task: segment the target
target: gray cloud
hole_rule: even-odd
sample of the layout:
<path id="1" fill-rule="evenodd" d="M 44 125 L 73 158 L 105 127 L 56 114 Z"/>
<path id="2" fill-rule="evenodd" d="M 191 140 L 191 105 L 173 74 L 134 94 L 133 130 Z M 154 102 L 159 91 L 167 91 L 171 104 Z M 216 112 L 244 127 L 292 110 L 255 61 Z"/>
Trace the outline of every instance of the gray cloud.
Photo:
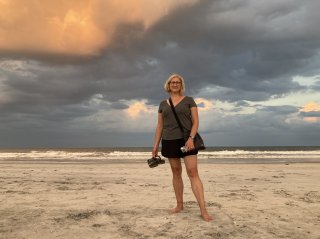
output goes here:
<path id="1" fill-rule="evenodd" d="M 128 105 L 125 104 L 120 102 L 115 102 L 117 103 L 112 103 L 111 106 L 111 108 L 116 109 L 121 109 L 119 110 L 126 109 L 128 108 Z"/>
<path id="2" fill-rule="evenodd" d="M 300 114 L 304 117 L 320 117 L 320 111 L 312 111 L 308 112 L 300 112 Z"/>
<path id="3" fill-rule="evenodd" d="M 287 121 L 290 115 L 297 112 L 295 107 L 286 106 L 272 107 L 257 106 L 258 110 L 253 114 L 246 114 L 227 116 L 218 112 L 215 112 L 215 116 L 210 120 L 212 121 L 211 125 L 205 125 L 201 132 L 205 135 L 203 136 L 214 145 L 219 146 L 227 145 L 240 146 L 245 146 L 249 145 L 256 146 L 285 146 L 289 145 L 296 146 L 310 145 L 317 146 L 318 144 L 319 137 L 317 132 L 320 125 L 320 122 L 309 124 L 305 122 L 301 118 L 295 123 L 288 123 Z"/>

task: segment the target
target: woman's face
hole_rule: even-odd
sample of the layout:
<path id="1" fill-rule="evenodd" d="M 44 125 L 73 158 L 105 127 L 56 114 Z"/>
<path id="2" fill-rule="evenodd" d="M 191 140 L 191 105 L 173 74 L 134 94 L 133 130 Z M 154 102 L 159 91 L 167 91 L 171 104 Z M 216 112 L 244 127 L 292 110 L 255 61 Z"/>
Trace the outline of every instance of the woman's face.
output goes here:
<path id="1" fill-rule="evenodd" d="M 180 93 L 181 91 L 182 86 L 181 84 L 181 80 L 177 77 L 173 77 L 175 78 L 172 78 L 169 84 L 170 86 L 170 91 L 173 93 Z"/>

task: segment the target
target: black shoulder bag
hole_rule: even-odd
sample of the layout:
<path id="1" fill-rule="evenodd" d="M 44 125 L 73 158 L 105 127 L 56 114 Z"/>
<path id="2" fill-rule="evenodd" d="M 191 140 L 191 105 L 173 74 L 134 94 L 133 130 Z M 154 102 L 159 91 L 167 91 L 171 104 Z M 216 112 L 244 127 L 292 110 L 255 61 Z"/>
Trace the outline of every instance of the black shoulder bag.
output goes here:
<path id="1" fill-rule="evenodd" d="M 194 137 L 194 143 L 195 149 L 193 150 L 204 150 L 206 149 L 202 138 L 199 133 L 195 133 L 197 134 Z M 181 123 L 178 117 L 176 112 L 172 101 L 170 97 L 169 100 L 169 102 L 173 113 L 178 124 L 184 138 L 184 131 Z M 187 138 L 188 139 L 183 139 L 186 141 L 189 139 Z"/>

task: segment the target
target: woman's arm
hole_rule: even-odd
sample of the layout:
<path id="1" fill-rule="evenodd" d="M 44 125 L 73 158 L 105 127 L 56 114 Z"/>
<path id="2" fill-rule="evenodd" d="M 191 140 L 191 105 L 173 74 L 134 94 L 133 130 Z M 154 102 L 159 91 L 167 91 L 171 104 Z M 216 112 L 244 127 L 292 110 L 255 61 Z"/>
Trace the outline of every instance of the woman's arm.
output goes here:
<path id="1" fill-rule="evenodd" d="M 191 129 L 190 136 L 194 137 L 196 134 L 198 130 L 199 124 L 199 120 L 198 111 L 197 107 L 192 107 L 191 110 L 192 127 Z M 186 146 L 188 150 L 192 150 L 194 147 L 193 139 L 190 137 L 189 137 L 186 143 Z"/>
<path id="2" fill-rule="evenodd" d="M 198 111 L 197 107 L 192 107 L 191 110 L 192 126 L 191 130 L 190 135 L 194 137 L 198 130 L 199 124 L 199 120 Z"/>
<path id="3" fill-rule="evenodd" d="M 162 113 L 158 113 L 158 121 L 155 133 L 154 146 L 153 145 L 152 156 L 154 157 L 158 155 L 158 151 L 159 145 L 161 138 L 163 127 L 163 120 Z"/>

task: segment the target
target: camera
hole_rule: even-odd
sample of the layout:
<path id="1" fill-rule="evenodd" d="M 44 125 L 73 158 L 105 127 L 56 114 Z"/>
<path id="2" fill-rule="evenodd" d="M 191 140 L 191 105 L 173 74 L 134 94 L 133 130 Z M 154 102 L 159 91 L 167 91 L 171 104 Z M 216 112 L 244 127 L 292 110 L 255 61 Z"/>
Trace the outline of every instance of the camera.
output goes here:
<path id="1" fill-rule="evenodd" d="M 187 146 L 184 146 L 179 149 L 184 153 L 186 153 L 188 151 L 186 147 Z"/>
<path id="2" fill-rule="evenodd" d="M 152 158 L 147 160 L 147 162 L 150 168 L 152 168 L 158 166 L 160 164 L 164 164 L 165 162 L 166 161 L 160 158 L 162 157 L 158 156 L 154 156 L 156 157 L 152 157 Z"/>

